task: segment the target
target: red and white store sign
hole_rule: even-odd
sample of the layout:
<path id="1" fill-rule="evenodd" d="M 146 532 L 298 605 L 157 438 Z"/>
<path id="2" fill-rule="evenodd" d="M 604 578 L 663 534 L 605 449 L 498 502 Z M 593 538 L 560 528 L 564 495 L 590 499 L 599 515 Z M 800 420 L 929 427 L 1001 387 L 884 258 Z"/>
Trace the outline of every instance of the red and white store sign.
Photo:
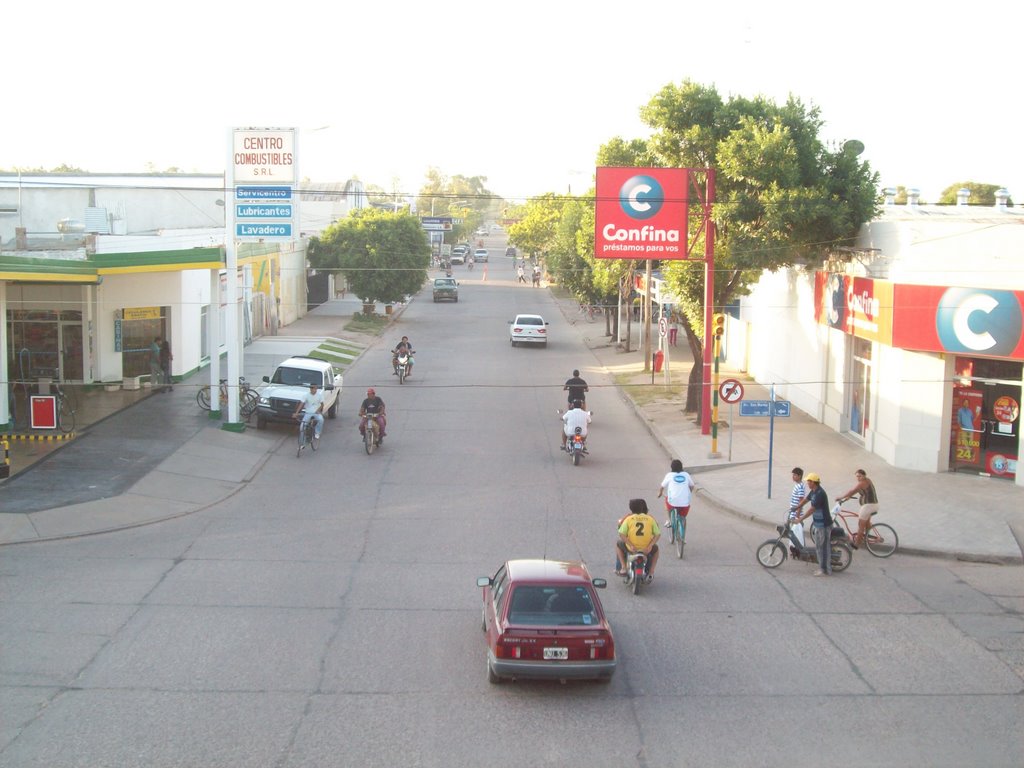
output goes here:
<path id="1" fill-rule="evenodd" d="M 896 284 L 894 288 L 892 345 L 900 348 L 974 356 L 1024 360 L 1024 291 L 963 287 L 931 286 Z"/>
<path id="2" fill-rule="evenodd" d="M 979 357 L 1024 360 L 1024 291 L 967 287 L 897 284 L 885 281 L 818 271 L 815 277 L 815 305 L 817 321 L 858 337 L 878 341 L 898 348 Z"/>
<path id="3" fill-rule="evenodd" d="M 890 344 L 892 337 L 892 326 L 893 286 L 891 282 L 826 272 L 817 272 L 815 276 L 815 304 L 817 321 L 858 337 Z"/>
<path id="4" fill-rule="evenodd" d="M 595 238 L 595 257 L 616 259 L 687 259 L 687 227 L 689 174 L 687 169 L 600 167 L 596 169 Z"/>

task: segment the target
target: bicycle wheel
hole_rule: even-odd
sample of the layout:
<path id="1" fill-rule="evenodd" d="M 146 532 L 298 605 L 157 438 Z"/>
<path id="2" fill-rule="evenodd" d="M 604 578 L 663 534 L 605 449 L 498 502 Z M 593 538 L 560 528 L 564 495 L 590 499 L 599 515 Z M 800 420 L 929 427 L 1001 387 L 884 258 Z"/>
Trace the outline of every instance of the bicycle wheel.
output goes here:
<path id="1" fill-rule="evenodd" d="M 369 424 L 367 424 L 364 436 L 364 444 L 366 452 L 368 455 L 372 454 L 376 446 L 376 442 L 374 438 L 374 431 Z"/>
<path id="2" fill-rule="evenodd" d="M 259 397 L 255 391 L 250 390 L 246 390 L 241 393 L 240 413 L 243 419 L 248 421 L 257 409 Z"/>
<path id="3" fill-rule="evenodd" d="M 65 398 L 61 397 L 59 401 L 58 412 L 58 425 L 62 432 L 66 434 L 73 432 L 75 428 L 75 412 Z"/>
<path id="4" fill-rule="evenodd" d="M 898 549 L 898 535 L 892 527 L 885 523 L 871 525 L 866 532 L 865 541 L 866 548 L 872 555 L 882 558 L 891 556 Z"/>
<path id="5" fill-rule="evenodd" d="M 844 542 L 840 541 L 833 541 L 831 545 L 831 557 L 832 571 L 837 572 L 843 571 L 848 567 L 852 561 L 852 548 Z"/>
<path id="6" fill-rule="evenodd" d="M 669 516 L 669 524 L 668 526 L 670 543 L 674 543 L 676 536 L 676 513 L 674 509 L 671 509 Z"/>
<path id="7" fill-rule="evenodd" d="M 301 457 L 301 454 L 305 446 L 306 434 L 306 425 L 300 422 L 298 432 L 297 457 Z"/>
<path id="8" fill-rule="evenodd" d="M 686 517 L 676 514 L 676 522 L 678 529 L 675 535 L 675 545 L 678 559 L 683 559 L 685 545 L 685 539 Z"/>
<path id="9" fill-rule="evenodd" d="M 311 448 L 314 452 L 318 449 L 319 439 L 315 434 L 315 426 L 311 426 L 308 436 L 307 436 L 309 444 Z"/>
<path id="10" fill-rule="evenodd" d="M 210 390 L 210 386 L 206 385 L 199 390 L 196 397 L 197 403 L 201 409 L 208 411 L 211 409 Z"/>
<path id="11" fill-rule="evenodd" d="M 786 549 L 776 538 L 765 542 L 759 546 L 756 552 L 756 556 L 759 563 L 766 568 L 775 568 L 784 563 L 788 556 Z"/>

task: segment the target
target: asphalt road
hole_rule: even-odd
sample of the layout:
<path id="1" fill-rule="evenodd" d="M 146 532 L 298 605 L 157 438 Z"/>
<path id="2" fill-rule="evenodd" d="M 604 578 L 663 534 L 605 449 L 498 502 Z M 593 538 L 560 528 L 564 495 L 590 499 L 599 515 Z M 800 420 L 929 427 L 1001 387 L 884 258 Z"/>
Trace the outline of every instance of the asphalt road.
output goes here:
<path id="1" fill-rule="evenodd" d="M 459 304 L 417 300 L 406 309 L 392 335 L 408 333 L 418 352 L 414 376 L 402 387 L 390 373 L 391 338 L 384 339 L 348 371 L 340 418 L 327 422 L 320 452 L 296 459 L 292 432 L 281 426 L 279 450 L 245 490 L 205 512 L 143 528 L 88 538 L 5 548 L 0 556 L 0 764 L 7 766 L 475 766 L 858 766 L 1018 766 L 1024 763 L 1024 643 L 1011 619 L 1024 609 L 1020 568 L 898 556 L 884 561 L 857 554 L 849 572 L 826 579 L 811 578 L 813 565 L 789 562 L 769 573 L 753 559 L 765 528 L 698 506 L 691 515 L 685 561 L 664 554 L 651 588 L 635 598 L 613 580 L 602 596 L 616 632 L 621 663 L 610 685 L 541 683 L 487 684 L 477 579 L 511 557 L 585 558 L 597 575 L 611 575 L 615 523 L 630 496 L 653 497 L 668 460 L 557 311 L 546 291 L 514 285 L 508 261 L 496 255 L 482 283 L 482 271 L 455 267 L 461 283 Z M 561 383 L 578 366 L 593 386 L 587 402 L 595 413 L 590 456 L 575 469 L 557 449 Z M 389 406 L 389 438 L 377 454 L 366 456 L 358 439 L 354 411 L 371 383 Z M 519 311 L 541 312 L 551 321 L 549 349 L 509 348 L 506 323 Z"/>

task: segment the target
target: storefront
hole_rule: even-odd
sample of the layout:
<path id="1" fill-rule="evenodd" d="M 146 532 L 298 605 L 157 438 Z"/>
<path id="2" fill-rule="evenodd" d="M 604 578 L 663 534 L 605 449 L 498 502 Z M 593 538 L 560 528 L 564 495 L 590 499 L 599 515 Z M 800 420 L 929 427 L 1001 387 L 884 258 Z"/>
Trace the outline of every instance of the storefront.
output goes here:
<path id="1" fill-rule="evenodd" d="M 167 307 L 135 307 L 121 309 L 119 318 L 114 319 L 114 352 L 121 352 L 123 377 L 134 377 L 150 373 L 151 346 L 155 338 L 168 339 Z"/>
<path id="2" fill-rule="evenodd" d="M 914 435 L 923 458 L 928 452 L 924 435 L 931 433 L 932 414 L 943 413 L 941 452 L 945 454 L 945 434 L 949 430 L 948 469 L 1014 480 L 1021 443 L 1020 412 L 1024 382 L 1024 292 L 981 288 L 905 284 L 819 271 L 815 281 L 815 303 L 818 322 L 842 333 L 842 352 L 831 357 L 837 362 L 829 370 L 826 400 L 831 392 L 839 399 L 834 408 L 842 413 L 838 429 L 877 451 L 879 443 L 872 442 L 872 417 L 878 418 L 879 404 L 874 402 L 873 391 L 884 384 L 889 395 L 885 404 L 887 440 L 892 455 L 902 454 L 901 461 L 913 465 L 906 436 Z M 889 368 L 879 368 L 882 359 L 890 361 Z M 946 465 L 944 458 L 936 461 L 940 468 Z"/>

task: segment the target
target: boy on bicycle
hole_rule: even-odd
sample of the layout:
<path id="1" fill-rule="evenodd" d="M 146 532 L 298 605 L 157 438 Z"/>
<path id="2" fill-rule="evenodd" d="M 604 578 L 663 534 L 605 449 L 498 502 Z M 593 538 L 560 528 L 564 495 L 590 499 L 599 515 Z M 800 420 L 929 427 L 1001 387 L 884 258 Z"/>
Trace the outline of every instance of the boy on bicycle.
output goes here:
<path id="1" fill-rule="evenodd" d="M 666 510 L 671 512 L 672 507 L 676 509 L 679 516 L 685 518 L 688 514 L 692 499 L 692 492 L 695 486 L 694 482 L 690 474 L 684 471 L 682 461 L 674 458 L 670 465 L 671 471 L 665 475 L 658 492 L 658 497 L 665 495 Z M 671 519 L 665 521 L 665 527 L 671 527 Z"/>

